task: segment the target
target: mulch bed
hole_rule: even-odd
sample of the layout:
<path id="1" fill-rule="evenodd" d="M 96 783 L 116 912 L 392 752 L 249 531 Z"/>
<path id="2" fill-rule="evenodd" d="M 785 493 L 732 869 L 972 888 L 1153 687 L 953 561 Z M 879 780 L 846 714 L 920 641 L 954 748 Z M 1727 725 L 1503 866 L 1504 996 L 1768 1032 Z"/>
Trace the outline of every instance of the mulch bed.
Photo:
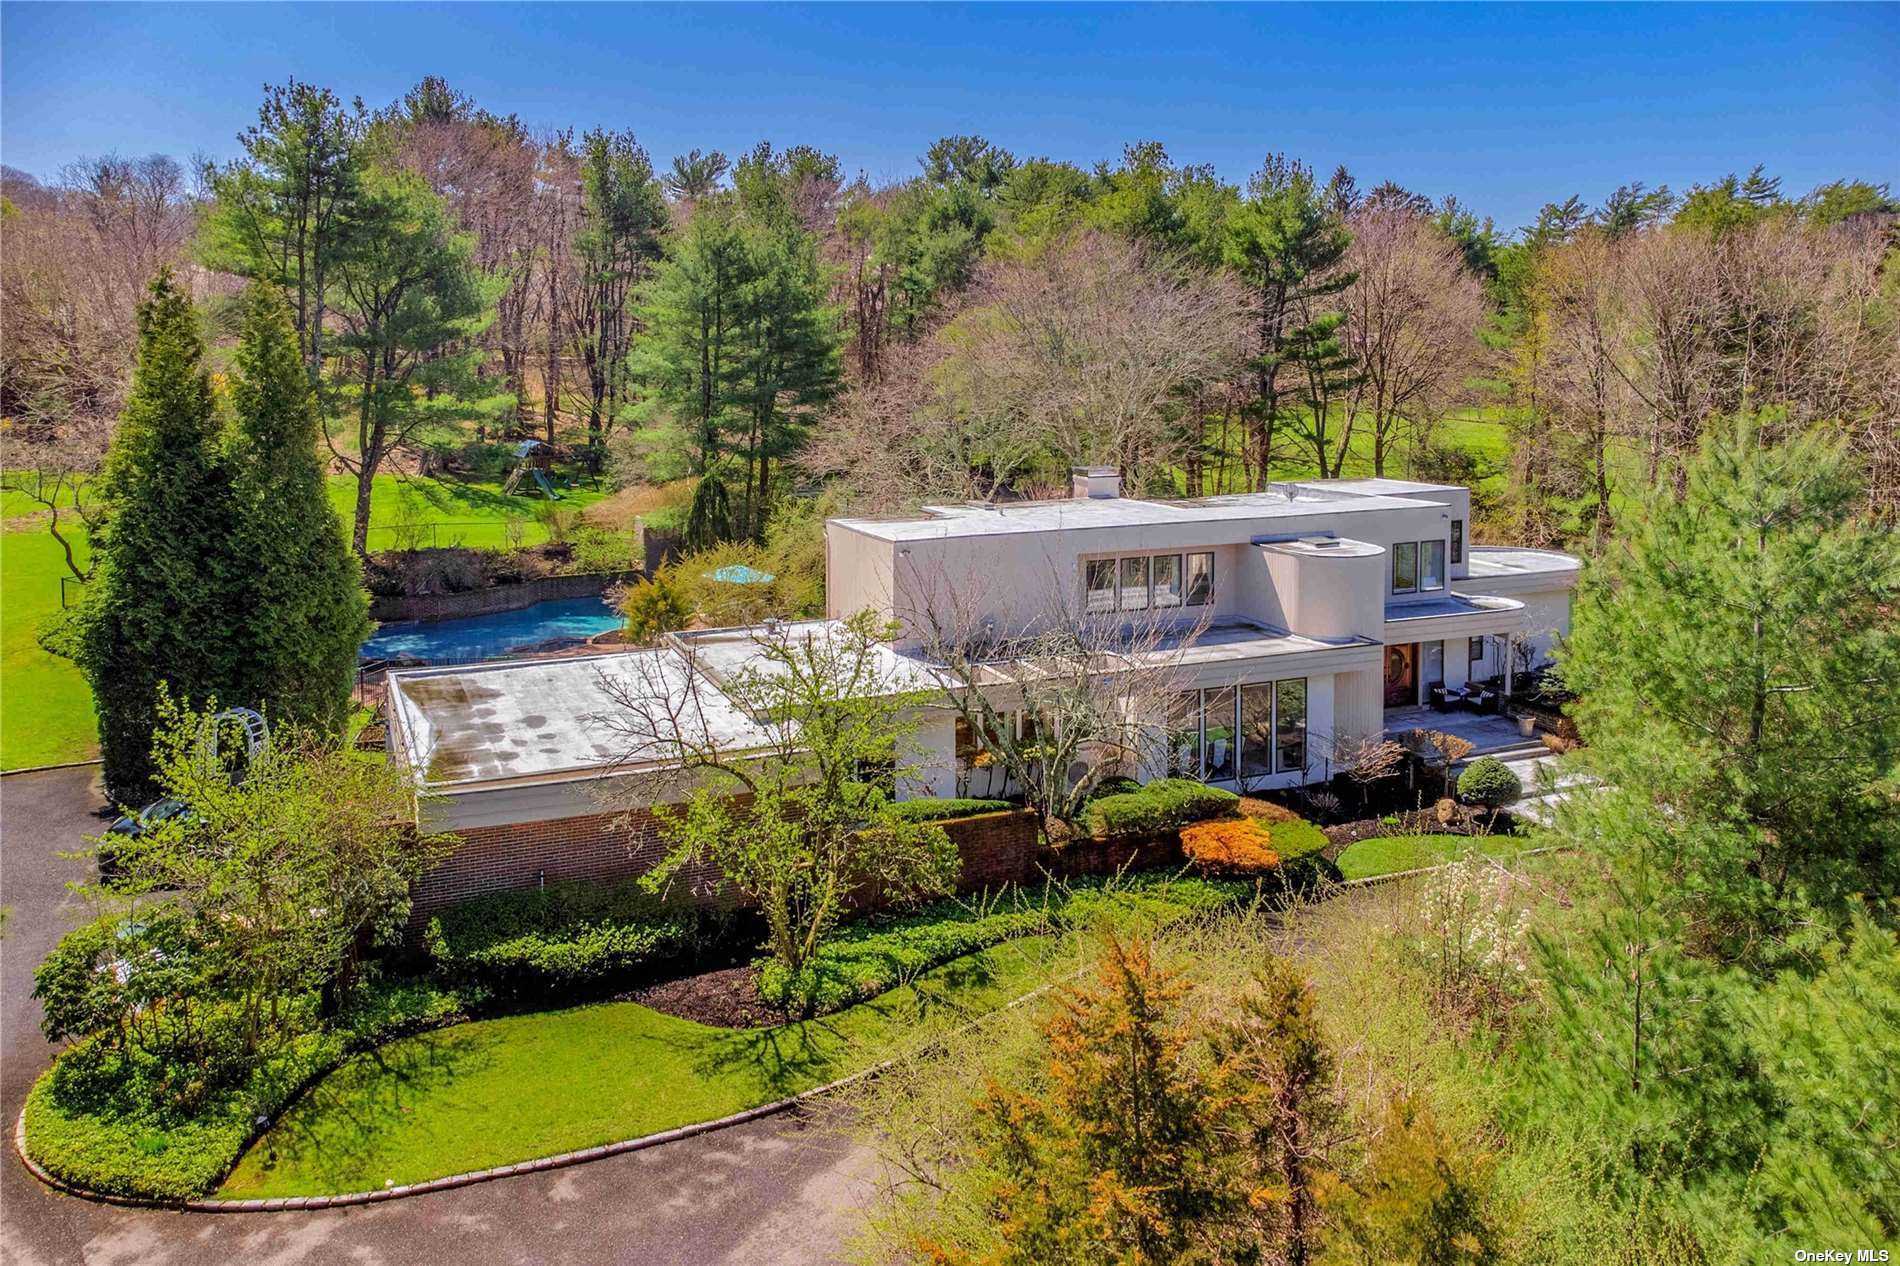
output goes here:
<path id="1" fill-rule="evenodd" d="M 632 1001 L 664 1013 L 714 1027 L 739 1028 L 771 1027 L 792 1019 L 786 1012 L 767 1003 L 758 993 L 754 969 L 749 964 L 719 969 L 651 985 L 620 996 L 618 1000 Z"/>

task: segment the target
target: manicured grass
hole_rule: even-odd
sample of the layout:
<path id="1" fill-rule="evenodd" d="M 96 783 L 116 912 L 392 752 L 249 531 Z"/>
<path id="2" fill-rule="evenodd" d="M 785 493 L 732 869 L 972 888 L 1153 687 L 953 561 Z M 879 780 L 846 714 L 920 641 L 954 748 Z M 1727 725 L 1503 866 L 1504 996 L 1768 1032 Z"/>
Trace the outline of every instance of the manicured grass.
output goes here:
<path id="1" fill-rule="evenodd" d="M 631 1003 L 607 1003 L 465 1024 L 390 1043 L 348 1061 L 292 1107 L 242 1159 L 218 1193 L 227 1199 L 326 1194 L 399 1185 L 596 1145 L 718 1117 L 822 1084 L 913 1047 L 941 1026 L 952 1026 L 998 1007 L 1048 979 L 1064 943 L 1048 936 L 1007 942 L 939 967 L 906 986 L 823 1019 L 758 1030 L 715 1029 Z"/>
<path id="2" fill-rule="evenodd" d="M 1348 880 L 1404 872 L 1449 862 L 1474 849 L 1486 856 L 1506 857 L 1516 854 L 1525 844 L 1521 838 L 1509 836 L 1476 837 L 1451 834 L 1419 834 L 1368 839 L 1352 844 L 1339 855 L 1337 863 L 1342 874 Z"/>
<path id="3" fill-rule="evenodd" d="M 546 528 L 535 518 L 538 509 L 551 504 L 564 511 L 578 511 L 608 495 L 606 490 L 580 486 L 560 489 L 561 499 L 550 504 L 530 481 L 512 494 L 503 494 L 501 481 L 473 482 L 419 478 L 400 479 L 392 474 L 378 474 L 372 488 L 369 548 L 373 551 L 395 548 L 404 534 L 398 526 L 413 524 L 419 548 L 458 546 L 488 549 L 509 548 L 508 522 L 519 520 L 524 545 L 540 544 L 548 538 Z M 328 485 L 330 498 L 347 530 L 353 521 L 357 484 L 353 475 L 331 475 Z"/>
<path id="4" fill-rule="evenodd" d="M 59 544 L 43 528 L 37 531 L 11 531 L 0 534 L 0 768 L 10 769 L 89 759 L 97 755 L 96 721 L 88 685 L 75 665 L 40 648 L 36 640 L 40 623 L 60 609 L 60 577 L 67 574 Z"/>

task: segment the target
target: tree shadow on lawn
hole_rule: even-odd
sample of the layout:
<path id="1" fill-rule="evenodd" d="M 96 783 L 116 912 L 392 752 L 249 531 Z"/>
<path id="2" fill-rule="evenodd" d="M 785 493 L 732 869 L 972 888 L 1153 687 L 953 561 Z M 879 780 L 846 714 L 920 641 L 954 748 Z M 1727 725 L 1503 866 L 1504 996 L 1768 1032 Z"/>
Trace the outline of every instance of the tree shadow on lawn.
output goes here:
<path id="1" fill-rule="evenodd" d="M 283 1114 L 241 1160 L 233 1177 L 248 1171 L 251 1183 L 266 1184 L 280 1164 L 333 1192 L 343 1190 L 346 1183 L 358 1182 L 367 1165 L 378 1155 L 391 1130 L 416 1110 L 417 1102 L 446 1085 L 484 1070 L 494 1062 L 493 1048 L 501 1039 L 491 1033 L 460 1026 L 375 1047 L 354 1056 L 315 1084 Z"/>
<path id="2" fill-rule="evenodd" d="M 974 1007 L 966 1000 L 970 992 L 992 988 L 1000 976 L 992 956 L 981 952 L 923 972 L 880 995 L 833 1014 L 761 1029 L 714 1030 L 712 1039 L 664 1039 L 694 1053 L 693 1069 L 701 1077 L 730 1079 L 742 1071 L 769 1101 L 789 1096 L 861 1070 L 890 1057 L 927 1045 L 933 1038 L 973 1020 L 1005 1001 L 987 997 Z"/>

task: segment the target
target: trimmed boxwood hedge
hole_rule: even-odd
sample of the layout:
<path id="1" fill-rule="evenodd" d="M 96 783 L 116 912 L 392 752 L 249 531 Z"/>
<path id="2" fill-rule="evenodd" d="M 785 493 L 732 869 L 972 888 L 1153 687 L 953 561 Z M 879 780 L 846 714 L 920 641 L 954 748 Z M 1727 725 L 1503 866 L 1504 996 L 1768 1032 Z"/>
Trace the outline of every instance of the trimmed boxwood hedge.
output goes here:
<path id="1" fill-rule="evenodd" d="M 452 980 L 480 985 L 502 994 L 569 989 L 587 983 L 624 978 L 689 953 L 716 934 L 717 915 L 667 905 L 633 881 L 613 884 L 568 881 L 533 890 L 489 894 L 454 905 L 429 920 L 423 944 L 442 972 Z"/>
<path id="2" fill-rule="evenodd" d="M 911 822 L 939 821 L 1013 810 L 1018 807 L 1008 800 L 977 798 L 921 798 L 894 803 L 889 811 L 897 818 Z"/>
<path id="3" fill-rule="evenodd" d="M 1163 832 L 1203 820 L 1235 816 L 1240 797 L 1234 793 L 1185 779 L 1157 779 L 1132 792 L 1104 796 L 1090 802 L 1084 812 L 1084 823 L 1095 838 Z"/>

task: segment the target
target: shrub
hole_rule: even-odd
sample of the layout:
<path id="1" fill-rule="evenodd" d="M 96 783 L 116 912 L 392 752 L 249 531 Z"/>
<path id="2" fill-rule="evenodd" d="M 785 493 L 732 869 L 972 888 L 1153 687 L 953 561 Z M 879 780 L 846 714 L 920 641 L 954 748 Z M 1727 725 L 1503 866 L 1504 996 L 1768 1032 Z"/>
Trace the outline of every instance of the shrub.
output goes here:
<path id="1" fill-rule="evenodd" d="M 649 578 L 637 583 L 626 591 L 620 608 L 626 618 L 625 633 L 629 641 L 642 645 L 655 641 L 664 634 L 685 628 L 692 617 L 690 606 L 672 567 L 662 567 Z"/>
<path id="2" fill-rule="evenodd" d="M 1199 823 L 1181 829 L 1183 853 L 1205 873 L 1255 875 L 1279 869 L 1280 858 L 1273 850 L 1268 830 L 1253 820 L 1243 818 Z"/>
<path id="3" fill-rule="evenodd" d="M 923 798 L 898 802 L 889 807 L 892 815 L 906 821 L 915 822 L 941 821 L 1015 809 L 1018 807 L 1007 800 L 959 797 L 955 798 Z"/>
<path id="4" fill-rule="evenodd" d="M 1099 799 L 1106 796 L 1132 793 L 1140 791 L 1142 784 L 1134 778 L 1124 775 L 1111 775 L 1100 780 L 1090 791 L 1089 800 Z"/>
<path id="5" fill-rule="evenodd" d="M 1522 792 L 1521 781 L 1505 764 L 1494 757 L 1483 757 L 1469 765 L 1458 778 L 1457 788 L 1460 799 L 1494 810 L 1516 799 Z"/>
<path id="6" fill-rule="evenodd" d="M 927 969 L 1014 938 L 1059 932 L 1065 928 L 1132 919 L 1156 925 L 1231 906 L 1253 895 L 1252 884 L 1153 875 L 1128 878 L 1103 877 L 1032 888 L 1009 888 L 984 903 L 948 898 L 909 914 L 873 914 L 837 930 L 800 969 L 790 970 L 775 960 L 762 960 L 758 967 L 758 989 L 767 1002 L 791 1012 L 811 1015 L 828 1013 L 889 990 Z"/>
<path id="7" fill-rule="evenodd" d="M 133 1049 L 115 1049 L 99 1038 L 88 1038 L 64 1051 L 29 1093 L 25 1110 L 29 1151 L 34 1161 L 64 1181 L 101 1193 L 176 1200 L 200 1197 L 218 1186 L 256 1132 L 257 1117 L 274 1118 L 298 1092 L 352 1051 L 404 1034 L 465 1019 L 480 998 L 426 980 L 402 979 L 374 984 L 356 992 L 331 1031 L 304 1033 L 280 1044 L 240 1082 L 195 1096 L 188 1111 L 174 1106 L 177 1082 L 196 1070 L 177 1067 Z"/>
<path id="8" fill-rule="evenodd" d="M 1084 811 L 1084 820 L 1090 834 L 1097 838 L 1134 834 L 1151 834 L 1174 829 L 1199 821 L 1235 816 L 1240 798 L 1234 793 L 1183 779 L 1157 779 L 1136 791 L 1102 797 L 1091 802 Z"/>
<path id="9" fill-rule="evenodd" d="M 430 920 L 424 936 L 427 950 L 450 979 L 479 985 L 506 994 L 538 989 L 570 989 L 587 983 L 623 977 L 691 951 L 710 933 L 706 915 L 670 908 L 633 881 L 617 884 L 559 883 L 537 890 L 490 894 L 453 906 Z"/>
<path id="10" fill-rule="evenodd" d="M 592 574 L 627 571 L 634 566 L 634 543 L 631 533 L 583 522 L 573 530 L 571 537 L 571 560 L 564 570 L 577 574 Z"/>
<path id="11" fill-rule="evenodd" d="M 1274 852 L 1282 859 L 1283 866 L 1291 861 L 1324 850 L 1330 842 L 1322 829 L 1316 825 L 1298 817 L 1292 817 L 1266 824 L 1266 830 Z"/>

